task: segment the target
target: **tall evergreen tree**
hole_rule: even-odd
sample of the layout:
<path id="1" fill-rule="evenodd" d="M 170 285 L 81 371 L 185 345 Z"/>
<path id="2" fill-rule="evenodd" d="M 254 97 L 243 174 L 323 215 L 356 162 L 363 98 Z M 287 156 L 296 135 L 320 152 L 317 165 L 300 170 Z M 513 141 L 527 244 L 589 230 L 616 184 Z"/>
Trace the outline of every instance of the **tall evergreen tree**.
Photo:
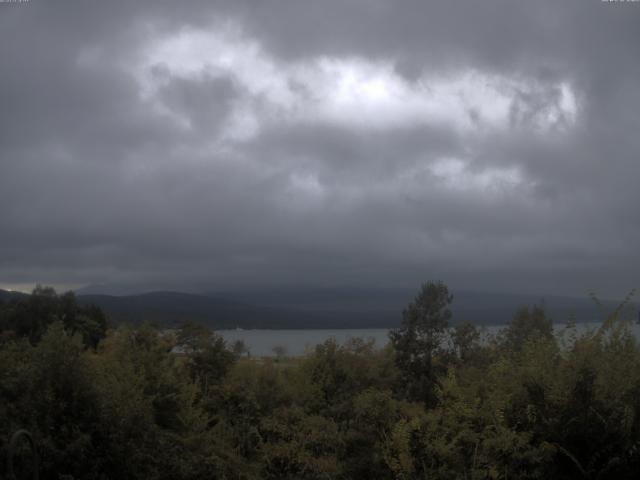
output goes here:
<path id="1" fill-rule="evenodd" d="M 434 387 L 436 383 L 436 369 L 434 363 L 434 356 L 440 348 L 450 320 L 452 315 L 449 307 L 453 298 L 444 282 L 428 282 L 423 284 L 418 294 L 403 312 L 403 319 L 400 328 L 390 332 L 390 338 L 396 353 L 396 364 L 401 373 L 402 386 L 408 399 L 423 401 L 429 406 L 435 403 Z"/>

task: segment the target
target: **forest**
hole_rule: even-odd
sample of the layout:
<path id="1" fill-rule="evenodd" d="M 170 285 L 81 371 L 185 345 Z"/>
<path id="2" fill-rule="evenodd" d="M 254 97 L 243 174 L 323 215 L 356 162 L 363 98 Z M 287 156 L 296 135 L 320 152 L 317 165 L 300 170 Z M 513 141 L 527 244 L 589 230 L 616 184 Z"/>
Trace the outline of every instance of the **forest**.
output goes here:
<path id="1" fill-rule="evenodd" d="M 522 306 L 498 336 L 484 336 L 474 325 L 452 318 L 450 307 L 454 299 L 442 282 L 425 282 L 402 313 L 400 327 L 390 332 L 390 342 L 382 349 L 366 339 L 353 339 L 343 346 L 330 339 L 302 357 L 251 357 L 242 344 L 230 345 L 204 325 L 187 321 L 175 332 L 155 325 L 111 325 L 99 308 L 78 304 L 73 293 L 57 294 L 52 288 L 37 287 L 30 296 L 0 303 L 0 475 L 6 475 L 11 434 L 22 428 L 31 432 L 38 450 L 40 478 L 49 479 L 434 479 L 634 479 L 640 471 L 640 347 L 630 328 L 632 320 L 624 305 L 604 315 L 601 326 L 589 331 L 578 330 L 571 320 L 559 332 L 541 305 Z M 32 478 L 33 456 L 24 441 L 13 454 L 16 478 Z"/>

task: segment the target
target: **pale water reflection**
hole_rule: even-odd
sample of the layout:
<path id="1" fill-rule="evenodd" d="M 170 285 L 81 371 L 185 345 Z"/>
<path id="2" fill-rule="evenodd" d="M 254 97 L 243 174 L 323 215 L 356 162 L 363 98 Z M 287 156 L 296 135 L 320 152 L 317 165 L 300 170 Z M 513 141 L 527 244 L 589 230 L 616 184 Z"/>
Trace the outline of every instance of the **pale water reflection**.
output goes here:
<path id="1" fill-rule="evenodd" d="M 383 348 L 389 341 L 388 334 L 391 329 L 324 329 L 304 330 L 300 329 L 280 330 L 269 330 L 265 329 L 245 330 L 239 329 L 237 330 L 222 330 L 216 331 L 230 344 L 238 340 L 242 340 L 248 348 L 252 356 L 274 356 L 274 347 L 284 347 L 286 355 L 297 356 L 302 355 L 311 350 L 318 344 L 322 343 L 333 337 L 339 344 L 343 344 L 352 338 L 374 339 L 376 347 Z M 505 325 L 479 327 L 484 339 L 499 332 Z M 601 324 L 593 323 L 582 323 L 576 326 L 579 333 L 596 328 Z M 637 338 L 640 338 L 640 325 L 632 324 L 632 330 Z M 555 324 L 556 333 L 561 333 L 565 328 L 565 324 Z"/>

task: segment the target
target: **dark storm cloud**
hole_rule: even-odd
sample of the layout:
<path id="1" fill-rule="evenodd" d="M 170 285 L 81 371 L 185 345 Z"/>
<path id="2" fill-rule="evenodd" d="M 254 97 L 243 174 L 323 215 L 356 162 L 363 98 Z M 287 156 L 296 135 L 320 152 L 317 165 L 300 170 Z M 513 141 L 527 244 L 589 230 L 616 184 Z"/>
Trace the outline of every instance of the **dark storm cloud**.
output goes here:
<path id="1" fill-rule="evenodd" d="M 0 200 L 3 212 L 0 233 L 0 287 L 41 282 L 67 286 L 99 282 L 188 289 L 203 289 L 281 284 L 411 286 L 426 278 L 442 278 L 460 287 L 579 294 L 590 288 L 615 296 L 637 284 L 640 261 L 636 251 L 640 235 L 639 153 L 640 7 L 638 3 L 564 2 L 279 2 L 109 2 L 32 2 L 0 5 L 1 68 L 0 83 Z"/>

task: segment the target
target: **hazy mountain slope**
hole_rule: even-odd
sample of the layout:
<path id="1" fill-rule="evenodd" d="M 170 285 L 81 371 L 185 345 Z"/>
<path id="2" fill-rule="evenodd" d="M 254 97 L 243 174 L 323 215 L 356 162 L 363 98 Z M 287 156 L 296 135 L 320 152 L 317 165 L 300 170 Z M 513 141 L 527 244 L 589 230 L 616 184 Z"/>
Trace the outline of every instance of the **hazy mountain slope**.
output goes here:
<path id="1" fill-rule="evenodd" d="M 97 295 L 79 295 L 78 300 L 82 303 L 91 303 L 100 306 L 114 322 L 121 322 L 140 323 L 146 321 L 161 323 L 167 325 L 174 325 L 186 320 L 193 320 L 205 322 L 216 328 L 234 328 L 238 326 L 257 328 L 270 326 L 277 328 L 285 326 L 281 323 L 281 315 L 269 308 L 259 308 L 210 296 L 205 296 L 173 292 L 152 292 L 147 294 L 123 296 Z"/>
<path id="2" fill-rule="evenodd" d="M 413 298 L 416 292 L 398 289 L 381 289 L 377 290 L 349 289 L 337 290 L 325 289 L 323 290 L 306 290 L 290 291 L 226 293 L 220 296 L 244 302 L 283 308 L 343 316 L 347 322 L 350 317 L 363 321 L 367 317 L 375 324 L 394 325 L 400 321 L 402 311 Z M 564 322 L 572 315 L 578 322 L 589 322 L 601 320 L 604 314 L 589 297 L 578 298 L 570 297 L 491 293 L 461 291 L 455 292 L 452 307 L 454 323 L 468 320 L 478 324 L 503 324 L 508 322 L 519 307 L 537 304 L 543 304 L 551 317 L 557 322 Z M 605 312 L 613 310 L 619 303 L 615 301 L 602 301 Z"/>
<path id="3" fill-rule="evenodd" d="M 201 295 L 173 292 L 153 292 L 144 294 L 123 296 L 97 295 L 79 295 L 78 300 L 83 303 L 93 303 L 103 308 L 113 321 L 137 323 L 148 321 L 169 325 L 174 325 L 184 320 L 195 320 L 204 322 L 215 328 L 372 328 L 396 327 L 400 322 L 403 309 L 413 296 L 409 292 L 396 290 L 375 291 L 357 290 L 319 290 L 315 291 L 298 291 L 225 293 L 217 295 Z M 544 303 L 546 309 L 554 321 L 562 323 L 572 316 L 579 322 L 601 321 L 604 315 L 589 298 L 553 297 L 543 298 L 529 295 L 491 294 L 472 292 L 460 292 L 454 296 L 453 309 L 453 323 L 469 320 L 474 323 L 487 325 L 507 323 L 520 306 Z M 605 312 L 615 308 L 616 302 L 604 301 Z"/>
<path id="4" fill-rule="evenodd" d="M 15 301 L 25 297 L 29 295 L 28 294 L 21 292 L 13 291 L 9 291 L 0 289 L 0 301 L 5 302 Z"/>
<path id="5" fill-rule="evenodd" d="M 116 296 L 100 294 L 78 295 L 78 302 L 99 305 L 114 323 L 138 323 L 149 321 L 172 327 L 185 320 L 194 320 L 204 322 L 217 329 L 234 328 L 381 328 L 396 327 L 400 323 L 403 309 L 415 293 L 401 290 L 324 289 L 320 290 L 299 290 L 226 292 L 215 295 L 200 295 L 176 292 L 161 291 L 135 295 Z M 603 309 L 599 309 L 589 298 L 556 297 L 552 296 L 544 298 L 538 296 L 491 293 L 459 292 L 454 294 L 453 311 L 453 324 L 467 320 L 479 325 L 506 324 L 520 306 L 544 303 L 546 310 L 555 322 L 562 323 L 572 316 L 579 322 L 601 321 L 607 312 L 618 306 L 616 301 L 603 301 Z M 0 290 L 0 301 L 15 301 L 28 294 Z M 638 303 L 630 306 L 632 316 L 637 317 Z"/>

